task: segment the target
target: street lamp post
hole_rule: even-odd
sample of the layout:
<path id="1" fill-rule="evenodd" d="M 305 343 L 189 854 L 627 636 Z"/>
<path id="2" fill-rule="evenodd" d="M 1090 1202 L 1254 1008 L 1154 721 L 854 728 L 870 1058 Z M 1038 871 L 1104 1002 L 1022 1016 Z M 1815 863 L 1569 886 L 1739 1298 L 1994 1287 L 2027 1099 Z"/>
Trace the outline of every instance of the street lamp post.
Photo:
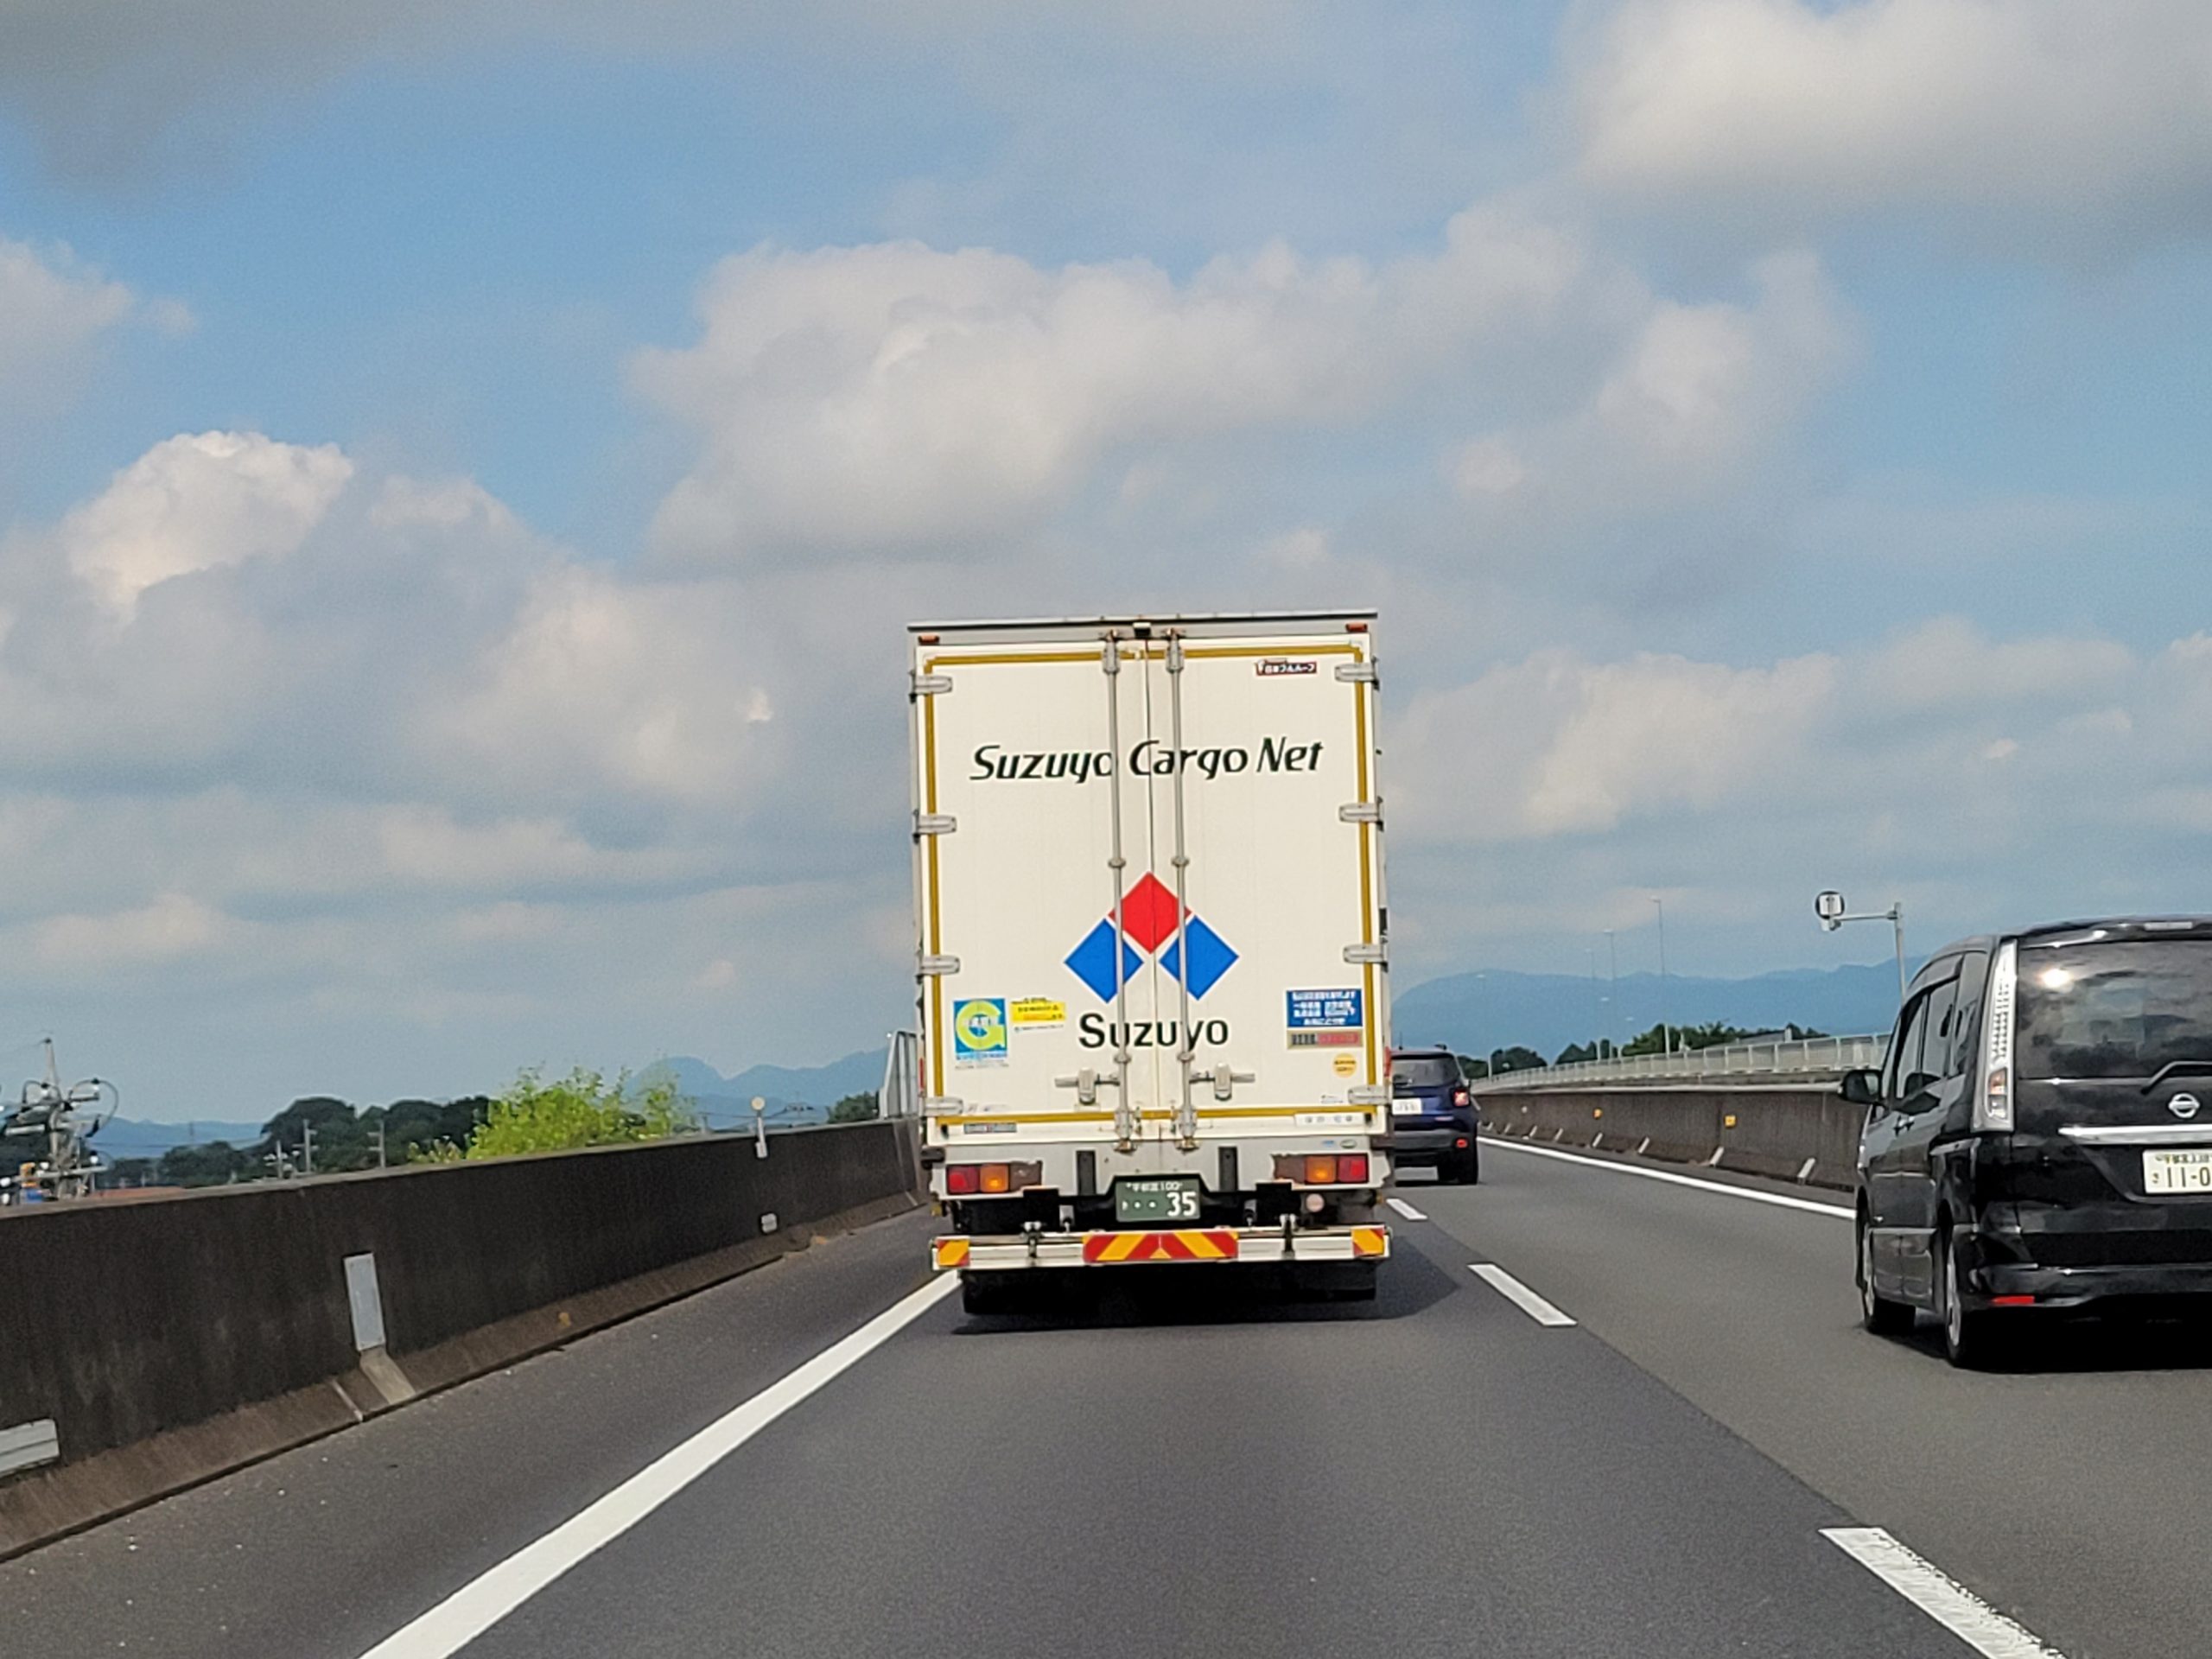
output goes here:
<path id="1" fill-rule="evenodd" d="M 1652 900 L 1657 912 L 1657 932 L 1661 1023 L 1662 1033 L 1662 1052 L 1670 1057 L 1672 1052 L 1672 1034 L 1668 1015 L 1668 1003 L 1666 986 L 1666 963 L 1664 945 L 1663 898 L 1653 894 Z"/>
<path id="2" fill-rule="evenodd" d="M 1902 920 L 1902 901 L 1894 900 L 1887 911 L 1850 914 L 1842 893 L 1828 889 L 1815 896 L 1815 908 L 1824 931 L 1835 931 L 1846 922 L 1885 920 L 1891 923 L 1901 1007 L 1908 987 Z"/>
<path id="3" fill-rule="evenodd" d="M 1620 1012 L 1618 999 L 1618 963 L 1615 931 L 1610 928 L 1604 931 L 1608 944 L 1609 961 L 1607 1025 L 1611 1040 L 1610 1045 L 1614 1057 L 1618 1055 L 1618 1027 L 1611 1023 L 1618 1020 Z"/>

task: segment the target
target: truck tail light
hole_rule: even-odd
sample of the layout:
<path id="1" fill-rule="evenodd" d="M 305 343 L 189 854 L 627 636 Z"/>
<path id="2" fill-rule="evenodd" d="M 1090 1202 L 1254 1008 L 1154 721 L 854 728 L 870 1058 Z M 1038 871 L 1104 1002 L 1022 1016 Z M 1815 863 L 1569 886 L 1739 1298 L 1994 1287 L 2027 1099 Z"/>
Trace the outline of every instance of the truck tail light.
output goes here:
<path id="1" fill-rule="evenodd" d="M 1041 1184 L 1042 1168 L 1040 1162 L 1029 1162 L 946 1165 L 946 1190 L 949 1194 L 1003 1195 Z"/>
<path id="2" fill-rule="evenodd" d="M 1369 1178 L 1370 1160 L 1366 1154 L 1275 1154 L 1274 1163 L 1275 1178 L 1309 1185 L 1325 1185 L 1346 1183 L 1364 1183 Z"/>

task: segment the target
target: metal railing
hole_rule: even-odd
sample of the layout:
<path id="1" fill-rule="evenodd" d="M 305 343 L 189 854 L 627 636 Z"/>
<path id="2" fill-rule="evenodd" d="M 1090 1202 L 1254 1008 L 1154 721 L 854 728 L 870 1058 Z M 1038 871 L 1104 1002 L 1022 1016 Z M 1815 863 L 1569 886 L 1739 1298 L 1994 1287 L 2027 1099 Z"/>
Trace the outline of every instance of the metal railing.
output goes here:
<path id="1" fill-rule="evenodd" d="M 1536 1088 L 1647 1079 L 1743 1081 L 1835 1076 L 1853 1069 L 1881 1065 L 1890 1037 L 1885 1033 L 1817 1037 L 1705 1047 L 1675 1052 L 1582 1061 L 1515 1071 L 1470 1082 L 1472 1090 Z"/>

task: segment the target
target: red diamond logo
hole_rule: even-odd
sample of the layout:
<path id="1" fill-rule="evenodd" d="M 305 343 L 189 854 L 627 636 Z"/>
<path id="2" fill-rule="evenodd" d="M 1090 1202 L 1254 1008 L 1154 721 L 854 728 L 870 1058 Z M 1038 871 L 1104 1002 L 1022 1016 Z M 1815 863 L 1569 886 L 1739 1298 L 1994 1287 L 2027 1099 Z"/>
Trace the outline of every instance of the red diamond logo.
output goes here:
<path id="1" fill-rule="evenodd" d="M 1172 892 L 1152 874 L 1147 873 L 1124 894 L 1122 909 L 1122 924 L 1127 935 L 1147 952 L 1154 951 L 1176 931 L 1179 906 Z"/>

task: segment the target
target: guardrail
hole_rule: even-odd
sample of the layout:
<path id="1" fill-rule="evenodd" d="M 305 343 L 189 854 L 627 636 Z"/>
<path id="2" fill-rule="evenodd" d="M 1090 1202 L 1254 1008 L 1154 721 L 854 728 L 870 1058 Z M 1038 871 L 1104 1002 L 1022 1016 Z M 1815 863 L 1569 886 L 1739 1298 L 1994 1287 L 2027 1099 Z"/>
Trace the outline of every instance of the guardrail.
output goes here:
<path id="1" fill-rule="evenodd" d="M 1881 1066 L 1890 1037 L 1885 1033 L 1847 1036 L 1819 1037 L 1707 1047 L 1670 1054 L 1654 1054 L 1577 1062 L 1503 1073 L 1495 1077 L 1473 1080 L 1470 1088 L 1478 1092 L 1563 1087 L 1584 1087 L 1611 1082 L 1674 1079 L 1720 1083 L 1734 1077 L 1747 1081 L 1830 1076 L 1857 1068 Z"/>

